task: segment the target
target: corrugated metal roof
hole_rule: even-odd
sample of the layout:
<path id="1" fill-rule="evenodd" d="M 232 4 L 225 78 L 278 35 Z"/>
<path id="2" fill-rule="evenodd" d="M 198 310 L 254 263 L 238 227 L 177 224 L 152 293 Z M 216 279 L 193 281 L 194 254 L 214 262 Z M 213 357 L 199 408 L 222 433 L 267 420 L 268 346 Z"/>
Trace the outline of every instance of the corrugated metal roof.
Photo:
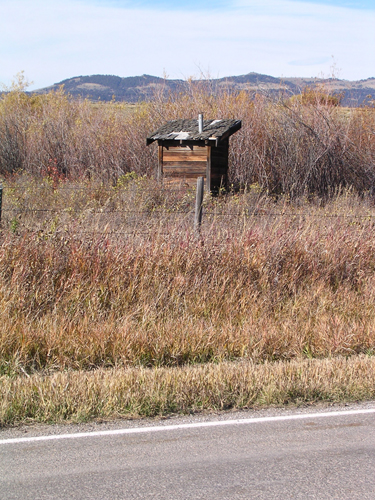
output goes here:
<path id="1" fill-rule="evenodd" d="M 215 141 L 217 144 L 222 139 L 228 137 L 241 128 L 241 121 L 233 119 L 207 120 L 203 120 L 203 131 L 199 134 L 198 124 L 198 120 L 183 120 L 174 120 L 168 122 L 147 138 L 147 144 L 151 144 L 153 141 L 162 140 L 191 141 Z"/>

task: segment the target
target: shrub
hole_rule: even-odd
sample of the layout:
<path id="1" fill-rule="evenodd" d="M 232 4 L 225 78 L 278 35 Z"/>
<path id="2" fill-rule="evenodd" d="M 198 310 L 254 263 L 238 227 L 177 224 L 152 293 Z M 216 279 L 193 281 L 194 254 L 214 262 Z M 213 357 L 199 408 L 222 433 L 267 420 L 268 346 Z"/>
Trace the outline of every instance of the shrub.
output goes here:
<path id="1" fill-rule="evenodd" d="M 373 108 L 347 109 L 338 106 L 338 97 L 329 95 L 320 90 L 305 89 L 301 96 L 276 102 L 259 95 L 252 99 L 244 92 L 215 91 L 202 83 L 188 82 L 184 92 L 158 96 L 151 102 L 130 106 L 125 103 L 92 103 L 86 100 L 75 100 L 61 90 L 44 95 L 27 95 L 18 89 L 3 95 L 0 100 L 0 175 L 6 176 L 22 170 L 37 176 L 46 176 L 53 161 L 57 177 L 74 179 L 91 178 L 115 184 L 118 178 L 130 172 L 153 177 L 157 162 L 156 148 L 145 146 L 146 136 L 165 121 L 178 118 L 194 118 L 202 111 L 207 118 L 237 118 L 242 120 L 242 129 L 231 138 L 230 159 L 230 182 L 237 185 L 258 184 L 263 191 L 272 194 L 284 193 L 294 197 L 307 193 L 325 197 L 344 187 L 351 187 L 360 193 L 372 188 L 374 181 L 375 149 L 375 113 Z"/>

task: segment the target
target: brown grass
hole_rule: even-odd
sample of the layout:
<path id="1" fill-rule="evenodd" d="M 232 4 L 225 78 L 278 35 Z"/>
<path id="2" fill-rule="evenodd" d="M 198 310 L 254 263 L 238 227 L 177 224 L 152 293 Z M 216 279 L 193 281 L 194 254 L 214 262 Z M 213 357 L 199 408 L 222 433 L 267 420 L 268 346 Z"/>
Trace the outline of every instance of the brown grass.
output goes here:
<path id="1" fill-rule="evenodd" d="M 338 187 L 351 187 L 360 192 L 368 191 L 374 183 L 375 115 L 373 108 L 347 109 L 331 105 L 332 96 L 323 92 L 307 92 L 308 99 L 284 99 L 274 102 L 261 95 L 252 100 L 247 93 L 214 92 L 206 84 L 190 82 L 185 93 L 172 94 L 167 98 L 157 95 L 152 102 L 138 104 L 131 113 L 126 103 L 93 104 L 88 101 L 76 101 L 62 91 L 40 96 L 28 96 L 18 89 L 2 96 L 0 100 L 0 175 L 5 176 L 21 172 L 32 173 L 35 177 L 56 176 L 72 179 L 96 179 L 101 181 L 115 183 L 120 176 L 130 172 L 150 176 L 154 174 L 157 162 L 156 147 L 146 147 L 146 137 L 167 120 L 179 118 L 196 118 L 201 111 L 207 119 L 234 118 L 242 120 L 242 129 L 231 138 L 230 161 L 230 182 L 242 186 L 256 183 L 266 192 L 274 194 L 284 193 L 294 197 L 309 193 L 323 197 L 332 195 Z"/>
<path id="2" fill-rule="evenodd" d="M 259 96 L 252 102 L 245 93 L 214 95 L 198 85 L 183 94 L 138 105 L 131 111 L 123 104 L 94 105 L 73 100 L 62 92 L 30 97 L 16 90 L 0 98 L 0 172 L 5 183 L 0 241 L 0 366 L 3 424 L 32 420 L 86 419 L 96 417 L 147 415 L 305 401 L 373 398 L 373 356 L 375 347 L 375 209 L 373 200 L 375 121 L 374 109 L 345 110 L 311 94 L 307 103 L 297 99 L 273 103 Z M 203 111 L 207 118 L 242 118 L 243 129 L 231 139 L 230 180 L 242 189 L 215 198 L 205 195 L 203 228 L 199 238 L 192 229 L 195 190 L 161 188 L 150 178 L 156 164 L 155 150 L 145 147 L 145 136 L 166 120 L 182 117 L 190 118 Z"/>
<path id="3" fill-rule="evenodd" d="M 126 221 L 120 230 L 126 235 L 86 233 L 85 211 L 79 214 L 83 222 L 77 224 L 76 215 L 63 214 L 61 223 L 53 217 L 46 225 L 50 229 L 31 231 L 33 216 L 29 214 L 19 229 L 4 231 L 0 243 L 0 304 L 2 315 L 0 330 L 0 368 L 2 373 L 12 375 L 27 372 L 126 366 L 170 366 L 247 358 L 256 362 L 373 353 L 375 345 L 374 308 L 375 231 L 373 223 L 375 211 L 371 202 L 346 193 L 323 206 L 305 203 L 273 202 L 251 191 L 246 194 L 206 200 L 206 223 L 198 240 L 192 231 L 192 218 L 173 212 L 175 198 L 161 211 L 167 217 L 154 220 L 152 210 L 141 234 L 133 232 L 128 235 Z M 137 192 L 127 185 L 118 195 L 123 200 Z M 183 223 L 177 217 L 170 222 L 168 215 L 173 213 L 182 217 Z M 145 200 L 149 199 L 144 181 L 142 191 Z M 103 213 L 110 220 L 116 212 Z"/>
<path id="4" fill-rule="evenodd" d="M 250 361 L 234 363 L 229 362 L 190 367 L 146 369 L 140 368 L 97 370 L 93 372 L 62 372 L 49 376 L 36 375 L 14 379 L 4 376 L 0 378 L 0 425 L 35 422 L 85 421 L 96 418 L 125 418 L 162 416 L 174 413 L 187 413 L 279 405 L 300 404 L 318 402 L 333 402 L 367 400 L 375 397 L 375 358 L 363 356 L 357 356 L 349 359 L 341 357 L 332 359 L 269 363 L 258 365 Z"/>

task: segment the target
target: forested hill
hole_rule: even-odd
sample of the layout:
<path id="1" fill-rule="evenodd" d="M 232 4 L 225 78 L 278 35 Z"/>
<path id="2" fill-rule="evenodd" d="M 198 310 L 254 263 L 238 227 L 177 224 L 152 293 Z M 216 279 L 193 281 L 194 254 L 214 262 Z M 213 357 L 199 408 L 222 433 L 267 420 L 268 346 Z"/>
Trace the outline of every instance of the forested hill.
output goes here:
<path id="1" fill-rule="evenodd" d="M 375 78 L 369 78 L 365 80 L 353 81 L 334 79 L 302 78 L 276 78 L 271 76 L 255 73 L 249 73 L 245 75 L 227 77 L 218 79 L 200 80 L 200 82 L 206 83 L 214 93 L 221 88 L 236 90 L 245 90 L 252 94 L 259 92 L 275 96 L 280 93 L 297 94 L 307 86 L 313 87 L 322 84 L 330 93 L 343 95 L 342 104 L 348 106 L 356 106 L 371 102 L 375 95 Z M 80 76 L 67 79 L 45 88 L 34 91 L 38 93 L 45 93 L 51 90 L 57 90 L 62 84 L 65 90 L 75 97 L 89 98 L 94 101 L 109 101 L 113 99 L 119 101 L 136 102 L 153 99 L 158 94 L 166 94 L 170 91 L 179 90 L 183 91 L 187 84 L 185 80 L 166 79 L 149 75 L 144 75 L 124 78 L 111 75 L 92 75 L 90 76 Z"/>

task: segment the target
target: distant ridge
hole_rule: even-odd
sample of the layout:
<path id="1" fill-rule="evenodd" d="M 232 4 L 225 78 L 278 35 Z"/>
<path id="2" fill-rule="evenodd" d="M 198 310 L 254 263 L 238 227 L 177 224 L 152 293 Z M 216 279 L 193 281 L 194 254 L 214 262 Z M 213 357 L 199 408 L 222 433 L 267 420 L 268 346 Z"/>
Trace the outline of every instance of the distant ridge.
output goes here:
<path id="1" fill-rule="evenodd" d="M 183 80 L 162 78 L 144 74 L 140 76 L 124 77 L 109 75 L 102 75 L 80 76 L 67 79 L 48 87 L 36 90 L 32 93 L 42 94 L 59 89 L 62 84 L 65 90 L 75 97 L 87 98 L 96 101 L 109 101 L 113 99 L 117 101 L 124 101 L 133 103 L 152 99 L 156 93 L 168 93 L 169 91 L 182 90 L 187 87 L 187 82 Z M 275 96 L 281 93 L 297 94 L 307 86 L 323 85 L 333 94 L 338 93 L 343 95 L 342 104 L 348 106 L 358 106 L 372 102 L 375 97 L 375 78 L 357 81 L 352 81 L 336 79 L 302 78 L 295 77 L 291 78 L 279 78 L 252 72 L 244 75 L 199 81 L 209 83 L 213 92 L 223 87 L 234 90 L 244 90 L 254 94 L 260 92 Z"/>

